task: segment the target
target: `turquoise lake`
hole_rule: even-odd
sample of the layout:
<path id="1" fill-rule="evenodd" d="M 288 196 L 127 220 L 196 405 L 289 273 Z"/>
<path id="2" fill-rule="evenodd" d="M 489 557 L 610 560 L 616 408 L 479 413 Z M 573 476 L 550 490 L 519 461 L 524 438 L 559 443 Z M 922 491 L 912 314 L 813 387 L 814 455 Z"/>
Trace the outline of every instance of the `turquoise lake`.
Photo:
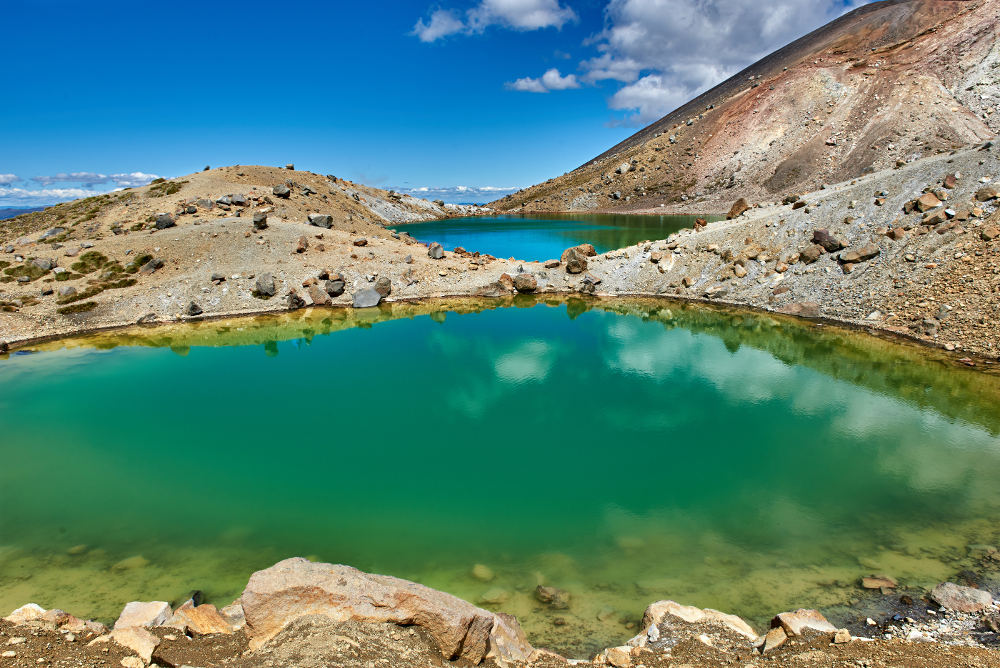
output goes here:
<path id="1" fill-rule="evenodd" d="M 664 302 L 516 299 L 499 302 L 450 301 L 436 305 L 392 304 L 369 310 L 336 309 L 93 335 L 38 346 L 35 352 L 0 359 L 0 613 L 30 601 L 109 621 L 129 599 L 181 601 L 195 588 L 222 606 L 238 596 L 251 572 L 288 556 L 302 556 L 410 578 L 520 618 L 532 642 L 580 656 L 630 638 L 646 604 L 666 598 L 741 614 L 759 627 L 778 610 L 812 604 L 843 621 L 862 594 L 858 578 L 884 572 L 911 588 L 929 587 L 976 563 L 976 546 L 1000 544 L 1000 378 L 947 363 L 927 352 L 862 335 L 775 318 Z M 563 588 L 573 596 L 569 610 L 548 610 L 532 596 L 539 582 Z M 471 576 L 474 564 L 485 564 L 497 574 L 487 583 Z"/>
<path id="2" fill-rule="evenodd" d="M 448 251 L 460 246 L 470 251 L 477 251 L 497 257 L 513 257 L 529 261 L 542 261 L 559 257 L 566 248 L 583 243 L 592 243 L 599 253 L 655 239 L 663 239 L 680 229 L 693 227 L 696 216 L 680 215 L 653 215 L 577 214 L 560 214 L 507 215 L 459 218 L 395 226 L 396 231 L 408 233 L 421 242 L 439 242 Z M 708 221 L 719 220 L 718 216 L 705 216 Z"/>

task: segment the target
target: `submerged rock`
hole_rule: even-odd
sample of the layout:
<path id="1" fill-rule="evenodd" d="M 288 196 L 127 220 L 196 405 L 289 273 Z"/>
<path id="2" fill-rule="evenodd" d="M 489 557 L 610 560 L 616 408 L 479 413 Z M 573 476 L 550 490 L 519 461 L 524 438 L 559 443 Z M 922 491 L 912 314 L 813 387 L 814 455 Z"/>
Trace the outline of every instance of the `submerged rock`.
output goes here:
<path id="1" fill-rule="evenodd" d="M 555 609 L 568 609 L 570 604 L 570 593 L 552 586 L 539 585 L 535 591 L 535 597 L 541 602 L 546 604 Z"/>
<path id="2" fill-rule="evenodd" d="M 337 621 L 353 620 L 364 622 L 421 626 L 431 636 L 444 658 L 449 660 L 462 659 L 478 665 L 487 655 L 502 660 L 525 661 L 533 651 L 516 621 L 510 616 L 492 613 L 448 594 L 390 576 L 367 574 L 347 566 L 313 563 L 301 558 L 292 558 L 253 574 L 241 598 L 252 650 L 258 648 L 293 620 L 306 615 L 322 615 Z"/>

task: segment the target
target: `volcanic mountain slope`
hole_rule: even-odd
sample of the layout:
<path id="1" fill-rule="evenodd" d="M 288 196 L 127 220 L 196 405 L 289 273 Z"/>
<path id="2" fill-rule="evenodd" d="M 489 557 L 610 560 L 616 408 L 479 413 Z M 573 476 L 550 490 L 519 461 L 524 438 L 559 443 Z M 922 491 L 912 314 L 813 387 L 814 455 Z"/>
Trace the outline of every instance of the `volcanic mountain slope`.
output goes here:
<path id="1" fill-rule="evenodd" d="M 743 196 L 754 202 L 814 190 L 826 183 L 844 181 L 912 159 L 969 145 L 994 136 L 1000 128 L 1000 44 L 1000 0 L 887 0 L 866 5 L 780 49 L 571 172 L 499 200 L 493 206 L 506 210 L 547 211 L 589 210 L 726 212 L 733 201 Z"/>

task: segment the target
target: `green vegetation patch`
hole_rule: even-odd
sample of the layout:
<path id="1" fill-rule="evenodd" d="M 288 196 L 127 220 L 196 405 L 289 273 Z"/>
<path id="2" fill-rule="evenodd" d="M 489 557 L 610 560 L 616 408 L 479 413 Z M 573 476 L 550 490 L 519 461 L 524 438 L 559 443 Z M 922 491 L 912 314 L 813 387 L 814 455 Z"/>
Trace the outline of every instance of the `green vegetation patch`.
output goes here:
<path id="1" fill-rule="evenodd" d="M 108 258 L 99 252 L 95 251 L 88 251 L 80 256 L 79 260 L 71 265 L 71 269 L 81 274 L 87 274 L 104 267 L 109 262 Z"/>
<path id="2" fill-rule="evenodd" d="M 184 185 L 189 181 L 167 181 L 163 179 L 157 179 L 152 182 L 147 195 L 152 198 L 161 197 L 174 194 L 180 191 Z"/>
<path id="3" fill-rule="evenodd" d="M 153 259 L 153 256 L 148 254 L 142 254 L 136 258 L 125 267 L 124 271 L 131 274 L 138 272 L 141 267 Z"/>
<path id="4" fill-rule="evenodd" d="M 35 281 L 49 272 L 29 263 L 14 267 L 8 267 L 3 270 L 9 279 L 3 282 L 11 282 L 23 276 L 27 276 L 30 282 Z"/>
<path id="5" fill-rule="evenodd" d="M 60 308 L 57 312 L 64 315 L 87 312 L 97 308 L 97 303 L 92 301 L 91 302 L 79 303 L 74 304 Z"/>

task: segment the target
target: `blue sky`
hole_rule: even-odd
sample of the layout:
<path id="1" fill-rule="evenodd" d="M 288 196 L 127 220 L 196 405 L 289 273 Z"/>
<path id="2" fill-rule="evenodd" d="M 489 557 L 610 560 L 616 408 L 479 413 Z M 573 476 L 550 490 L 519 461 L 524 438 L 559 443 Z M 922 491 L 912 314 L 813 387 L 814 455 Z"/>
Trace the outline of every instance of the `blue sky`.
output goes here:
<path id="1" fill-rule="evenodd" d="M 396 189 L 427 187 L 431 195 L 466 201 L 487 201 L 507 192 L 491 189 L 523 187 L 573 169 L 644 125 L 779 46 L 830 20 L 849 7 L 840 0 L 673 0 L 448 0 L 397 2 L 200 2 L 140 3 L 111 0 L 3 0 L 0 61 L 7 66 L 0 107 L 0 206 L 37 205 L 196 171 L 207 165 L 295 163 L 297 167 Z"/>

